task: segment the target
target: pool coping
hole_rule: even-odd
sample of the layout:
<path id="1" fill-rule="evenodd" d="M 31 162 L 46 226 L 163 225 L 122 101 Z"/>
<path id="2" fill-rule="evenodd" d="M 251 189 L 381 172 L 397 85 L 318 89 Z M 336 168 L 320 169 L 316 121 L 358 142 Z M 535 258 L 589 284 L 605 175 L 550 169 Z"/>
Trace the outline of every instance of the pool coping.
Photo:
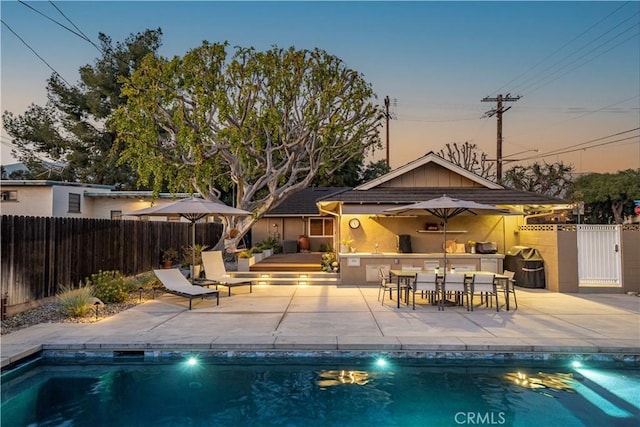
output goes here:
<path id="1" fill-rule="evenodd" d="M 564 360 L 591 360 L 603 362 L 623 362 L 640 366 L 640 350 L 626 347 L 603 347 L 595 349 L 588 347 L 531 346 L 527 347 L 505 345 L 461 346 L 431 345 L 425 344 L 400 346 L 350 345 L 340 346 L 317 344 L 313 346 L 269 345 L 244 344 L 220 346 L 202 344 L 153 344 L 107 343 L 100 344 L 45 344 L 29 346 L 1 361 L 1 369 L 7 370 L 29 358 L 39 356 L 46 358 L 67 359 L 76 359 L 115 360 L 130 357 L 141 357 L 145 360 L 174 359 L 191 356 L 223 358 L 237 357 L 248 358 L 315 357 L 348 357 L 357 358 L 379 356 L 394 358 L 403 358 L 437 360 L 441 359 L 462 360 L 522 360 L 541 361 Z"/>

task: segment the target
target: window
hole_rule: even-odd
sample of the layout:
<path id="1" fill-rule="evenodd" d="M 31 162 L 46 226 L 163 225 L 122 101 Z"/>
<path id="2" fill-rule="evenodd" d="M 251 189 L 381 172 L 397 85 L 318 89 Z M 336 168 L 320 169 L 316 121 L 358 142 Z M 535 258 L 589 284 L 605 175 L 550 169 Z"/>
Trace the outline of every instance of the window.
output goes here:
<path id="1" fill-rule="evenodd" d="M 1 192 L 1 200 L 4 201 L 17 201 L 17 190 L 5 190 Z"/>
<path id="2" fill-rule="evenodd" d="M 69 213 L 79 213 L 81 212 L 80 207 L 81 207 L 80 198 L 80 194 L 76 193 L 69 193 L 68 205 L 68 209 Z"/>
<path id="3" fill-rule="evenodd" d="M 120 210 L 112 210 L 111 213 L 111 219 L 114 220 L 121 220 L 122 218 L 122 211 Z"/>
<path id="4" fill-rule="evenodd" d="M 334 233 L 333 232 L 333 218 L 315 218 L 309 220 L 309 224 L 310 236 L 319 237 L 332 237 Z"/>

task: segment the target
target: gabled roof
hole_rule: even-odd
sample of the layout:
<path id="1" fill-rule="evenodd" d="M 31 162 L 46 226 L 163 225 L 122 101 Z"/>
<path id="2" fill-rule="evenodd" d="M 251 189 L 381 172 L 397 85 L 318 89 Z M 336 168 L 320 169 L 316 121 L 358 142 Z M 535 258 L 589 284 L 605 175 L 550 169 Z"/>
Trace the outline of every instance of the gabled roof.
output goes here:
<path id="1" fill-rule="evenodd" d="M 429 163 L 433 163 L 464 177 L 484 187 L 492 189 L 500 189 L 505 188 L 494 182 L 480 176 L 449 161 L 439 156 L 431 151 L 424 156 L 386 174 L 370 181 L 355 188 L 355 190 L 369 190 L 420 167 Z"/>
<path id="2" fill-rule="evenodd" d="M 304 215 L 308 216 L 320 214 L 316 203 L 322 199 L 327 198 L 333 199 L 335 195 L 350 189 L 350 187 L 311 187 L 299 191 L 293 194 L 286 199 L 279 205 L 264 215 L 266 217 L 299 216 Z"/>
<path id="3" fill-rule="evenodd" d="M 339 193 L 325 200 L 337 201 L 346 204 L 409 204 L 434 199 L 446 195 L 453 198 L 474 201 L 480 203 L 496 205 L 554 205 L 567 203 L 564 200 L 536 193 L 504 188 L 495 189 L 472 187 L 456 188 L 375 188 L 365 191 L 356 189 Z"/>
<path id="4" fill-rule="evenodd" d="M 100 189 L 111 190 L 115 187 L 111 185 L 91 184 L 82 183 L 74 182 L 70 182 L 47 180 L 0 180 L 0 186 L 11 186 L 34 187 L 39 187 L 46 186 L 51 187 L 55 186 L 76 187 L 85 188 Z"/>
<path id="5" fill-rule="evenodd" d="M 151 198 L 155 197 L 152 191 L 121 191 L 99 192 L 93 192 L 85 191 L 83 196 L 96 198 L 129 199 Z M 182 199 L 192 197 L 202 198 L 201 194 L 181 193 L 158 193 L 156 197 L 159 199 Z"/>

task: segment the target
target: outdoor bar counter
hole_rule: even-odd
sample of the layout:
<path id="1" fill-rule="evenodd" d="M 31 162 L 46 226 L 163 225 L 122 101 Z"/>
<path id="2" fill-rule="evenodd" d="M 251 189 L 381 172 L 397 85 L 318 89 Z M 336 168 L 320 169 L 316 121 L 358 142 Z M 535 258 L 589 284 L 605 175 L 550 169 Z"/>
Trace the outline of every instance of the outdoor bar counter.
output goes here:
<path id="1" fill-rule="evenodd" d="M 367 252 L 355 252 L 353 253 L 339 253 L 341 284 L 346 285 L 356 285 L 365 283 L 373 285 L 379 284 L 379 270 L 382 266 L 388 269 L 402 269 L 403 266 L 418 267 L 425 270 L 433 270 L 437 265 L 444 269 L 444 253 L 408 253 L 386 252 L 375 253 Z M 463 253 L 446 253 L 447 267 L 453 266 L 460 271 L 488 271 L 499 273 L 503 272 L 503 264 L 504 254 L 499 253 L 493 254 Z"/>

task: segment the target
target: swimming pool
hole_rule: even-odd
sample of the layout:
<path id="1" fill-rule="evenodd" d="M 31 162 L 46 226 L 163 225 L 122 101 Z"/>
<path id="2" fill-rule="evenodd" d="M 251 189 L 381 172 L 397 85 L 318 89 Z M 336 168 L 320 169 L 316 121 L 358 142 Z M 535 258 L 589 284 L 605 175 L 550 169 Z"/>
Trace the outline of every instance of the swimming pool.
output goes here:
<path id="1" fill-rule="evenodd" d="M 509 362 L 505 364 L 487 360 L 457 362 L 428 360 L 300 358 L 288 359 L 226 359 L 187 357 L 176 361 L 147 361 L 101 362 L 40 359 L 2 375 L 2 426 L 50 425 L 99 426 L 369 426 L 446 426 L 469 425 L 542 426 L 638 426 L 640 419 L 640 369 L 617 364 L 579 365 L 539 362 Z"/>

